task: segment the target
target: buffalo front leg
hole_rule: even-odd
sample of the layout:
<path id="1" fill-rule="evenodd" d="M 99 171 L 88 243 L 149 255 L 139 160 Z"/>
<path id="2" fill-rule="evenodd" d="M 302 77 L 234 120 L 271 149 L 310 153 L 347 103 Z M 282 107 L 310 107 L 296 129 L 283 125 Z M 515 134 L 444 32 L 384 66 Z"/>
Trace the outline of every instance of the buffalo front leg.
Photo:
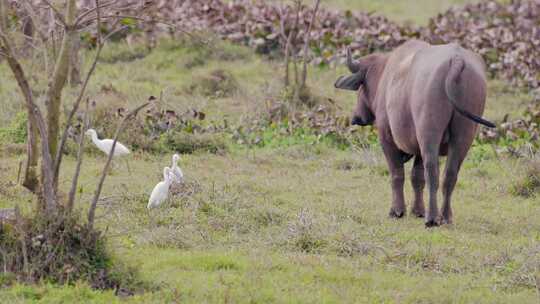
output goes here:
<path id="1" fill-rule="evenodd" d="M 399 218 L 403 217 L 406 212 L 406 208 L 404 200 L 404 194 L 403 190 L 404 180 L 404 170 L 403 153 L 392 143 L 384 143 L 383 141 L 382 145 L 384 154 L 386 158 L 389 168 L 391 178 L 392 192 L 392 205 L 389 214 L 390 217 Z"/>
<path id="2" fill-rule="evenodd" d="M 417 217 L 422 218 L 425 216 L 425 209 L 424 205 L 423 192 L 425 185 L 425 181 L 423 161 L 421 156 L 417 155 L 415 158 L 412 170 L 411 171 L 411 182 L 414 192 L 414 200 L 413 205 L 411 209 L 411 213 Z"/>

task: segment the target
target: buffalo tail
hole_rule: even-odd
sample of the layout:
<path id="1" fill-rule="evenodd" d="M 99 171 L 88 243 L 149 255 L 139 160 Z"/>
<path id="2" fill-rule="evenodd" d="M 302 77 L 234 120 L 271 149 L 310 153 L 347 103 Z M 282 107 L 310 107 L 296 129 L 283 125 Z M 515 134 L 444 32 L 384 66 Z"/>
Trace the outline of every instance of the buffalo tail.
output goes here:
<path id="1" fill-rule="evenodd" d="M 478 116 L 473 114 L 466 110 L 460 107 L 457 103 L 456 85 L 457 85 L 458 78 L 465 67 L 465 62 L 460 56 L 456 56 L 451 59 L 450 64 L 450 68 L 446 79 L 445 86 L 446 92 L 449 100 L 454 108 L 457 112 L 471 120 L 491 128 L 495 128 L 497 126 L 495 124 Z"/>

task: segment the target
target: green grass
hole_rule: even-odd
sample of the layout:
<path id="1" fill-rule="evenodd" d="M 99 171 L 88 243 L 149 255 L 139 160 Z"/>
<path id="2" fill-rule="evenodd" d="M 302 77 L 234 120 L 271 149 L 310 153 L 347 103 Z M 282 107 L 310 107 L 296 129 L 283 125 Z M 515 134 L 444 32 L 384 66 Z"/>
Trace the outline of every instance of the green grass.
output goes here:
<path id="1" fill-rule="evenodd" d="M 97 217 L 98 227 L 107 233 L 110 248 L 120 260 L 139 269 L 143 280 L 156 283 L 161 288 L 126 298 L 115 297 L 112 291 L 95 291 L 83 283 L 72 286 L 54 286 L 44 282 L 30 286 L 17 284 L 0 290 L 0 303 L 172 303 L 456 303 L 537 303 L 539 298 L 540 270 L 540 204 L 537 194 L 525 198 L 513 194 L 513 182 L 525 176 L 528 163 L 522 160 L 495 156 L 491 146 L 474 146 L 463 166 L 454 196 L 454 225 L 425 230 L 422 220 L 409 217 L 394 221 L 387 217 L 391 196 L 387 166 L 378 146 L 358 151 L 338 149 L 326 144 L 312 144 L 312 138 L 295 137 L 288 139 L 278 138 L 265 148 L 249 149 L 236 145 L 223 154 L 196 153 L 182 156 L 181 165 L 188 181 L 182 195 L 174 197 L 163 208 L 147 213 L 146 204 L 151 188 L 160 180 L 162 167 L 170 163 L 170 155 L 154 155 L 136 152 L 130 158 L 131 173 L 126 173 L 122 161 L 107 179 Z M 206 53 L 188 44 L 166 42 L 149 55 L 138 49 L 121 44 L 109 44 L 90 87 L 90 94 L 96 102 L 134 107 L 151 95 L 163 93 L 164 107 L 180 111 L 195 108 L 206 113 L 209 121 L 228 120 L 233 123 L 264 109 L 267 100 L 280 95 L 281 64 L 254 56 L 249 49 L 219 42 L 218 53 Z M 0 209 L 18 205 L 26 212 L 31 212 L 34 198 L 15 182 L 22 155 L 0 148 Z M 337 1 L 330 4 L 337 8 L 361 8 L 365 4 L 397 18 L 421 20 L 455 1 L 422 1 L 420 5 L 409 2 Z M 526 107 L 527 95 L 495 80 L 489 82 L 489 94 L 485 117 L 500 120 L 507 112 L 514 118 Z M 336 69 L 310 68 L 309 85 L 316 94 L 333 99 L 347 115 L 353 110 L 354 94 L 333 89 L 331 84 L 347 69 L 340 67 Z M 239 87 L 231 97 L 215 97 L 186 92 L 200 76 L 206 76 L 217 68 L 231 72 Z M 0 128 L 11 128 L 14 115 L 22 110 L 20 95 L 4 64 L 0 66 Z M 82 212 L 87 209 L 104 162 L 104 156 L 95 153 L 85 156 L 76 208 Z M 67 192 L 75 163 L 72 156 L 67 156 L 60 186 Z M 37 71 L 33 81 L 43 87 L 45 78 Z M 67 89 L 65 95 L 68 103 L 74 99 L 75 90 Z M 412 190 L 407 180 L 406 194 L 410 203 Z"/>
<path id="2" fill-rule="evenodd" d="M 537 220 L 540 209 L 537 198 L 523 198 L 512 195 L 508 181 L 519 177 L 525 165 L 518 160 L 506 159 L 502 162 L 490 158 L 465 164 L 454 197 L 455 225 L 426 231 L 421 220 L 410 217 L 400 220 L 391 220 L 386 217 L 391 197 L 387 176 L 376 168 L 386 166 L 378 150 L 356 154 L 330 149 L 314 150 L 308 146 L 296 146 L 285 149 L 262 149 L 233 152 L 223 156 L 201 154 L 184 156 L 181 162 L 189 184 L 200 189 L 190 196 L 173 198 L 165 208 L 153 211 L 150 218 L 145 208 L 147 195 L 159 178 L 159 168 L 169 162 L 169 156 L 135 155 L 131 163 L 132 175 L 118 170 L 107 179 L 103 204 L 98 215 L 100 227 L 108 231 L 111 249 L 129 265 L 138 265 L 143 280 L 157 283 L 162 289 L 129 298 L 130 302 L 165 302 L 177 298 L 184 302 L 319 302 L 488 303 L 534 303 L 537 296 L 530 278 L 538 274 L 540 226 Z M 2 298 L 30 301 L 37 297 L 50 303 L 80 299 L 105 303 L 111 299 L 110 292 L 91 292 L 84 285 L 73 287 L 15 287 L 0 291 Z M 91 195 L 103 158 L 88 158 L 84 166 L 78 208 L 84 210 Z M 12 156 L 1 160 L 2 180 L 14 180 L 18 158 Z M 11 200 L 9 194 L 1 194 L 0 207 L 9 207 L 16 203 L 28 208 L 24 195 Z M 4 192 L 21 193 L 19 186 L 3 185 Z M 344 161 L 360 165 L 351 170 L 340 169 Z M 67 158 L 66 174 L 73 170 L 73 159 Z M 62 187 L 67 189 L 69 182 L 63 179 Z"/>

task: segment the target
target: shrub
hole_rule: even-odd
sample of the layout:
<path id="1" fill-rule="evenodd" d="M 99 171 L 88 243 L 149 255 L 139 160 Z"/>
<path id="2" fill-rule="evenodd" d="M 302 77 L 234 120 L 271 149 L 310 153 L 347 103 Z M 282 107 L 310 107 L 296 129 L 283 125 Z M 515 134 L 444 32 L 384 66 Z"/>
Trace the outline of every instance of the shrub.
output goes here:
<path id="1" fill-rule="evenodd" d="M 228 71 L 220 69 L 212 70 L 208 75 L 199 76 L 194 78 L 193 82 L 186 91 L 191 94 L 199 94 L 208 97 L 212 97 L 216 98 L 227 97 L 231 96 L 238 91 L 238 83 L 232 74 Z"/>
<path id="2" fill-rule="evenodd" d="M 199 134 L 195 134 L 184 132 L 173 132 L 164 134 L 161 138 L 161 146 L 165 149 L 171 150 L 180 153 L 190 154 L 199 151 L 203 151 L 211 153 L 217 153 L 226 151 L 227 147 L 223 135 L 206 133 Z"/>
<path id="3" fill-rule="evenodd" d="M 7 271 L 26 281 L 33 282 L 45 279 L 54 283 L 63 284 L 70 284 L 80 280 L 88 281 L 92 287 L 101 289 L 116 288 L 139 288 L 144 285 L 138 280 L 135 270 L 125 267 L 112 258 L 106 248 L 106 241 L 102 234 L 96 231 L 87 229 L 75 215 L 69 216 L 58 215 L 53 218 L 43 218 L 39 213 L 32 218 L 20 218 L 17 224 L 4 223 L 0 225 L 0 247 L 4 251 L 0 257 L 0 263 Z"/>

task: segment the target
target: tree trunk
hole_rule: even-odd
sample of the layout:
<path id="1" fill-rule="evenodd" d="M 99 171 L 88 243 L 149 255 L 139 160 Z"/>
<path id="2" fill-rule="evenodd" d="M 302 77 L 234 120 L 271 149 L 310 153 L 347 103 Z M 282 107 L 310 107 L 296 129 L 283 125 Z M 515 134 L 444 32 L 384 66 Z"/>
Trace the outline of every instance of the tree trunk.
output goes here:
<path id="1" fill-rule="evenodd" d="M 57 148 L 60 129 L 61 100 L 62 92 L 68 78 L 70 62 L 70 54 L 73 47 L 73 42 L 76 36 L 76 31 L 73 26 L 76 12 L 76 5 L 75 0 L 69 0 L 66 7 L 66 24 L 64 36 L 62 42 L 60 51 L 57 58 L 53 74 L 49 83 L 46 102 L 47 108 L 47 122 L 48 130 L 47 135 L 51 158 L 55 159 Z"/>
<path id="2" fill-rule="evenodd" d="M 80 70 L 81 64 L 80 55 L 79 57 L 80 45 L 81 45 L 80 41 L 81 40 L 77 37 L 76 36 L 73 42 L 73 47 L 71 52 L 70 61 L 70 69 L 69 82 L 71 86 L 72 87 L 76 87 L 82 83 L 81 78 Z"/>
<path id="3" fill-rule="evenodd" d="M 37 169 L 39 157 L 39 153 L 38 138 L 39 136 L 37 128 L 36 128 L 32 113 L 28 113 L 27 130 L 27 160 L 25 170 L 25 175 L 23 183 L 23 186 L 35 194 L 37 193 L 39 182 L 37 174 Z"/>

